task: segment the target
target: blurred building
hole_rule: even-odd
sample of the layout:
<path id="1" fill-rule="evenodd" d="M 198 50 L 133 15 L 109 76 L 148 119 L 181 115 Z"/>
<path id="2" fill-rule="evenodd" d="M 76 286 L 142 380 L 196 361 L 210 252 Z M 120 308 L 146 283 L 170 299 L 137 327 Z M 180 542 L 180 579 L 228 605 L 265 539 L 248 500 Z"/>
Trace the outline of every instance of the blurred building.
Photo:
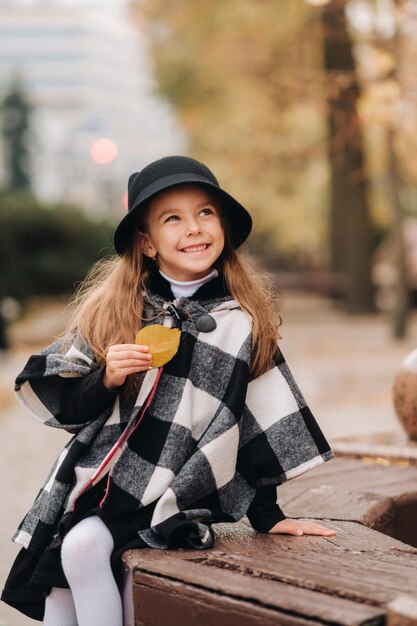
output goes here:
<path id="1" fill-rule="evenodd" d="M 156 95 L 145 26 L 129 16 L 127 6 L 121 1 L 84 2 L 64 0 L 0 0 L 0 100 L 4 98 L 14 81 L 19 81 L 33 106 L 30 143 L 33 186 L 39 197 L 48 200 L 68 199 L 100 214 L 124 211 L 123 201 L 128 175 L 153 159 L 168 154 L 180 153 L 185 150 L 185 137 L 170 106 Z M 0 161 L 0 185 L 4 175 L 4 164 Z"/>

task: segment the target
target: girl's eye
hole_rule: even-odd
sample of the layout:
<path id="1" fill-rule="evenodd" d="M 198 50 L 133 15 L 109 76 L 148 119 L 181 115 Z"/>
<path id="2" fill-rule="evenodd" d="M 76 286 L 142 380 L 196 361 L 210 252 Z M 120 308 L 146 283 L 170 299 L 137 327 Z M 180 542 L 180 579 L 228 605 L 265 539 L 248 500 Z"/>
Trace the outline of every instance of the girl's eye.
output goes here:
<path id="1" fill-rule="evenodd" d="M 201 209 L 200 213 L 205 212 L 203 211 L 208 211 L 209 213 L 213 213 L 213 210 L 211 208 L 207 207 L 202 209 Z M 177 215 L 171 215 L 171 216 L 167 218 L 166 222 L 170 221 L 173 218 L 179 218 L 179 216 Z"/>

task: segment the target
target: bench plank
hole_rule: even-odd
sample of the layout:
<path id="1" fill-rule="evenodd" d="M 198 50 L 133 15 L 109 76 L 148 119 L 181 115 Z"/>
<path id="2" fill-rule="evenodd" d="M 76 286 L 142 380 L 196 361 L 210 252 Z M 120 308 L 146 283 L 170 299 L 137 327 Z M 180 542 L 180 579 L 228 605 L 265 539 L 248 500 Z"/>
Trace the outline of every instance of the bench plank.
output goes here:
<path id="1" fill-rule="evenodd" d="M 180 581 L 192 586 L 247 602 L 255 602 L 261 606 L 300 615 L 304 618 L 320 619 L 345 626 L 363 623 L 383 616 L 383 611 L 375 607 L 360 605 L 351 601 L 323 595 L 315 591 L 304 589 L 266 578 L 249 571 L 240 572 L 241 576 L 236 576 L 236 570 L 228 569 L 229 564 L 219 559 L 214 561 L 210 558 L 208 562 L 196 562 L 192 555 L 187 559 L 185 550 L 176 558 L 171 556 L 163 561 L 154 559 L 148 550 L 141 550 L 138 563 L 135 554 L 126 557 L 126 564 L 135 568 L 134 583 L 138 585 L 145 584 L 143 580 L 149 580 L 150 574 L 176 581 Z"/>
<path id="2" fill-rule="evenodd" d="M 125 565 L 133 571 L 134 595 L 139 622 L 147 626 L 157 626 L 158 622 L 146 621 L 144 599 L 153 584 L 161 591 L 160 583 L 164 581 L 164 595 L 160 602 L 172 604 L 178 593 L 191 607 L 181 609 L 182 626 L 195 623 L 187 620 L 201 610 L 193 607 L 195 590 L 214 595 L 210 598 L 201 596 L 201 601 L 207 602 L 205 617 L 216 615 L 219 619 L 223 611 L 235 611 L 219 600 L 225 598 L 251 606 L 244 611 L 251 617 L 283 624 L 283 614 L 295 619 L 352 626 L 363 624 L 383 624 L 386 616 L 385 605 L 397 597 L 399 593 L 413 593 L 417 587 L 417 550 L 385 535 L 373 531 L 357 523 L 324 521 L 339 533 L 333 538 L 305 536 L 265 535 L 256 533 L 244 524 L 215 524 L 216 546 L 207 551 L 177 550 L 164 551 L 148 549 L 129 551 L 124 556 Z M 276 611 L 275 616 L 261 614 L 260 609 Z M 227 528 L 233 527 L 238 533 L 238 537 Z M 174 605 L 181 601 L 177 598 Z"/>
<path id="3" fill-rule="evenodd" d="M 133 588 L 133 598 L 136 606 L 135 621 L 135 626 L 194 626 L 198 625 L 245 626 L 304 626 L 317 626 L 317 621 L 309 620 L 297 615 L 290 615 L 268 609 L 257 603 L 242 602 L 221 594 L 215 594 L 192 585 L 185 584 L 162 578 L 147 575 L 143 572 Z M 375 620 L 374 625 L 381 623 Z"/>
<path id="4" fill-rule="evenodd" d="M 335 458 L 331 463 L 319 466 L 304 475 L 298 477 L 278 487 L 278 501 L 288 517 L 298 518 L 303 516 L 315 519 L 329 518 L 336 520 L 345 520 L 356 521 L 369 527 L 392 536 L 417 547 L 416 522 L 411 520 L 417 520 L 417 466 L 406 467 L 386 465 L 349 458 Z"/>
<path id="5" fill-rule="evenodd" d="M 163 550 L 143 549 L 126 552 L 123 558 L 126 570 L 131 573 L 136 624 L 142 626 L 164 626 L 168 623 L 184 626 L 211 626 L 215 623 L 224 626 L 270 626 L 274 625 L 289 626 L 337 625 L 344 626 L 385 626 L 389 607 L 401 595 L 416 599 L 417 581 L 417 548 L 389 536 L 400 532 L 414 536 L 416 543 L 417 467 L 390 467 L 349 458 L 341 458 L 318 467 L 306 474 L 290 481 L 278 488 L 279 501 L 288 517 L 322 520 L 323 524 L 336 530 L 335 537 L 275 535 L 256 533 L 245 518 L 236 524 L 213 524 L 216 538 L 213 548 L 206 550 Z"/>

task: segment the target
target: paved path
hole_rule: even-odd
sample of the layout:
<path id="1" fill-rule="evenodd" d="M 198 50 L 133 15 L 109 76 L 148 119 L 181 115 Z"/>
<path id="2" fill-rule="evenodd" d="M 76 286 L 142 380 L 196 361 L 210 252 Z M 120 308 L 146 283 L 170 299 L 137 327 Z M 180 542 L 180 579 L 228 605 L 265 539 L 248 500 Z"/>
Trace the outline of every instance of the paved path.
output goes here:
<path id="1" fill-rule="evenodd" d="M 387 320 L 382 316 L 358 316 L 350 319 L 337 310 L 332 303 L 312 296 L 292 294 L 282 296 L 281 311 L 284 317 L 282 349 L 295 376 L 315 415 L 328 439 L 343 435 L 400 429 L 393 411 L 391 396 L 392 381 L 400 362 L 417 344 L 417 314 L 414 314 L 410 326 L 410 336 L 405 340 L 396 342 L 391 339 Z M 44 427 L 24 412 L 13 397 L 13 380 L 35 348 L 28 344 L 35 338 L 40 346 L 47 344 L 62 322 L 62 305 L 52 305 L 38 311 L 14 332 L 14 338 L 19 347 L 17 351 L 0 361 L 0 497 L 3 504 L 0 525 L 0 583 L 1 587 L 18 549 L 8 538 L 33 500 L 55 457 L 69 437 L 65 432 Z M 26 626 L 37 623 L 0 604 L 0 626 Z"/>
<path id="2" fill-rule="evenodd" d="M 302 390 L 325 433 L 329 438 L 347 435 L 391 430 L 399 432 L 400 428 L 392 405 L 392 386 L 395 375 L 404 357 L 417 346 L 417 312 L 413 313 L 410 321 L 408 338 L 401 340 L 392 340 L 388 319 L 382 315 L 361 315 L 349 317 L 337 309 L 332 302 L 312 296 L 290 294 L 282 297 L 281 309 L 284 320 L 281 332 L 283 336 L 281 347 Z"/>
<path id="3" fill-rule="evenodd" d="M 49 343 L 53 334 L 58 332 L 62 322 L 62 304 L 52 302 L 46 309 L 34 307 L 29 319 L 13 329 L 12 340 L 19 347 L 12 354 L 0 355 L 0 500 L 3 504 L 0 519 L 0 585 L 2 587 L 11 565 L 19 549 L 17 545 L 10 541 L 10 537 L 33 501 L 54 459 L 70 436 L 61 430 L 45 427 L 24 411 L 16 400 L 13 391 L 15 377 L 21 371 L 29 356 L 41 346 Z M 41 623 L 30 619 L 1 602 L 0 607 L 0 626 L 25 626 Z M 38 343 L 37 347 L 29 345 L 35 337 Z"/>

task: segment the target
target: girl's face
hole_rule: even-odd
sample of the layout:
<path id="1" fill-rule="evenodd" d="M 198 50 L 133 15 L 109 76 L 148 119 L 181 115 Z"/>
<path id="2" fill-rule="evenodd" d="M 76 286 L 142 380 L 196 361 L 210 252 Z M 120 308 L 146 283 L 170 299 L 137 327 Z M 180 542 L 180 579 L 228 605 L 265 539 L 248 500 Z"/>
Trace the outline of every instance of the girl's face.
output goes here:
<path id="1" fill-rule="evenodd" d="M 145 255 L 149 257 L 157 256 L 158 268 L 171 278 L 180 281 L 189 281 L 198 279 L 207 275 L 223 250 L 225 240 L 219 210 L 210 198 L 209 194 L 200 186 L 187 184 L 174 187 L 158 194 L 151 201 L 147 217 L 146 232 L 142 233 L 141 240 L 141 247 Z"/>

